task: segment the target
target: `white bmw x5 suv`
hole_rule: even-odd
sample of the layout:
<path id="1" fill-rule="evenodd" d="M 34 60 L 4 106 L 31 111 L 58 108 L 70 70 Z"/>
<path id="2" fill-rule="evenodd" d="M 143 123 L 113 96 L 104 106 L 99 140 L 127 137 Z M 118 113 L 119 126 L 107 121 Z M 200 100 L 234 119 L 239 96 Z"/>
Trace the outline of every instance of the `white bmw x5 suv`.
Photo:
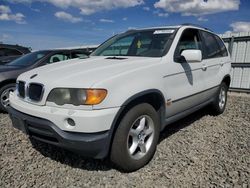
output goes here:
<path id="1" fill-rule="evenodd" d="M 210 105 L 213 113 L 217 115 L 224 112 L 227 100 L 227 93 L 230 83 L 231 58 L 222 40 L 214 33 L 204 28 L 190 25 L 180 25 L 182 26 L 152 28 L 135 30 L 131 30 L 113 37 L 105 42 L 86 59 L 76 59 L 56 64 L 44 66 L 25 73 L 18 77 L 16 91 L 10 94 L 10 105 L 8 109 L 14 127 L 21 130 L 32 138 L 80 153 L 85 156 L 100 159 L 108 157 L 119 169 L 129 172 L 139 169 L 149 162 L 155 153 L 160 133 L 165 126 L 205 106 Z"/>

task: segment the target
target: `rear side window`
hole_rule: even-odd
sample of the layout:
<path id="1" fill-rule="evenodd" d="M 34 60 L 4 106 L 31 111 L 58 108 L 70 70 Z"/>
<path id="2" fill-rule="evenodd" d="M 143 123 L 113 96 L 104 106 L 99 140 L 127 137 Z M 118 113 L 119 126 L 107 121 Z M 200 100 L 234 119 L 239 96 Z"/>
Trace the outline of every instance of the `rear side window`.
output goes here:
<path id="1" fill-rule="evenodd" d="M 228 56 L 228 53 L 226 47 L 222 41 L 219 37 L 215 35 L 215 38 L 219 46 L 221 53 L 223 57 Z"/>
<path id="2" fill-rule="evenodd" d="M 203 44 L 205 52 L 204 57 L 206 59 L 211 58 L 222 57 L 222 55 L 221 50 L 217 41 L 213 34 L 209 33 L 210 32 L 201 31 L 201 34 L 203 38 Z"/>

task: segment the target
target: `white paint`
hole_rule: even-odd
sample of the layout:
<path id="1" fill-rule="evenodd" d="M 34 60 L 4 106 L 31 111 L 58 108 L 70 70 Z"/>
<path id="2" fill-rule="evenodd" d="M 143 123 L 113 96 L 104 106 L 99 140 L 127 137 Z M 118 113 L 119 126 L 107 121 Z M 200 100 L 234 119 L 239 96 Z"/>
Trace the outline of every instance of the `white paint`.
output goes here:
<path id="1" fill-rule="evenodd" d="M 65 126 L 65 119 L 69 117 L 73 119 L 76 123 L 76 128 L 68 130 L 78 132 L 96 132 L 109 130 L 116 114 L 122 105 L 131 97 L 141 92 L 149 90 L 155 89 L 161 92 L 166 100 L 171 99 L 174 101 L 203 91 L 220 84 L 225 75 L 229 74 L 231 69 L 230 57 L 216 58 L 207 60 L 203 60 L 199 63 L 179 63 L 174 61 L 174 53 L 178 42 L 184 30 L 190 28 L 203 29 L 191 26 L 183 26 L 178 29 L 169 52 L 163 57 L 122 57 L 125 59 L 108 59 L 104 56 L 92 56 L 87 59 L 75 59 L 45 66 L 31 70 L 19 76 L 17 80 L 25 81 L 26 83 L 35 82 L 43 84 L 45 87 L 44 95 L 41 101 L 37 103 L 33 103 L 19 98 L 15 94 L 11 94 L 10 99 L 11 106 L 18 110 L 36 117 L 50 120 L 57 126 L 63 130 L 67 130 L 67 126 Z M 53 88 L 103 88 L 107 90 L 108 94 L 102 103 L 94 106 L 87 106 L 83 105 L 78 107 L 70 106 L 53 106 L 46 102 L 48 96 Z M 212 91 L 205 94 L 201 94 L 194 100 L 182 101 L 176 105 L 167 106 L 166 117 L 173 115 L 205 101 L 212 97 Z M 33 74 L 39 74 L 34 79 L 29 79 Z M 204 66 L 209 68 L 203 70 Z M 170 29 L 166 27 L 165 30 Z"/>

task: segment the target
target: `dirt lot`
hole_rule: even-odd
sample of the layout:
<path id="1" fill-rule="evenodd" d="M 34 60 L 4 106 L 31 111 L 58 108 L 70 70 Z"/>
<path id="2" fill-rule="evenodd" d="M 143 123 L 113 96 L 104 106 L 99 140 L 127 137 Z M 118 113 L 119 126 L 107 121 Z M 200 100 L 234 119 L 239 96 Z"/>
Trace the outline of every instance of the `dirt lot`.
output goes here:
<path id="1" fill-rule="evenodd" d="M 74 154 L 55 147 L 40 143 L 35 143 L 36 149 L 34 149 L 26 136 L 11 127 L 11 123 L 7 114 L 0 114 L 0 188 L 9 187 L 13 188 L 18 187 L 88 187 L 92 186 L 99 187 L 112 187 L 110 186 L 121 187 L 250 187 L 250 98 L 231 96 L 225 113 L 217 117 L 210 116 L 206 109 L 200 111 L 170 126 L 162 133 L 160 142 L 156 153 L 153 160 L 144 168 L 136 172 L 128 174 L 122 173 L 114 169 L 108 161 L 101 161 L 86 159 Z"/>

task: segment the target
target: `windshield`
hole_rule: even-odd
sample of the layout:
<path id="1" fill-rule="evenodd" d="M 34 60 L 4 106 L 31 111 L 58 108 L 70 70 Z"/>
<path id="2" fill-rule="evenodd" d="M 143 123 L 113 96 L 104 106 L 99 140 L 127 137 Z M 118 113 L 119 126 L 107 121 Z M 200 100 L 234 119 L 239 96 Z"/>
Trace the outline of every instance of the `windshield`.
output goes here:
<path id="1" fill-rule="evenodd" d="M 25 55 L 7 64 L 7 65 L 12 66 L 24 66 L 24 67 L 33 65 L 34 64 L 39 60 L 45 56 L 50 52 L 48 51 L 40 51 L 36 52 L 33 52 Z"/>
<path id="2" fill-rule="evenodd" d="M 165 50 L 168 45 L 168 43 L 170 36 L 172 36 L 175 31 L 175 30 L 171 28 L 172 29 L 159 29 L 139 31 L 132 31 L 121 34 L 113 37 L 104 43 L 91 54 L 93 56 L 133 56 L 154 57 L 162 57 L 164 54 Z"/>

